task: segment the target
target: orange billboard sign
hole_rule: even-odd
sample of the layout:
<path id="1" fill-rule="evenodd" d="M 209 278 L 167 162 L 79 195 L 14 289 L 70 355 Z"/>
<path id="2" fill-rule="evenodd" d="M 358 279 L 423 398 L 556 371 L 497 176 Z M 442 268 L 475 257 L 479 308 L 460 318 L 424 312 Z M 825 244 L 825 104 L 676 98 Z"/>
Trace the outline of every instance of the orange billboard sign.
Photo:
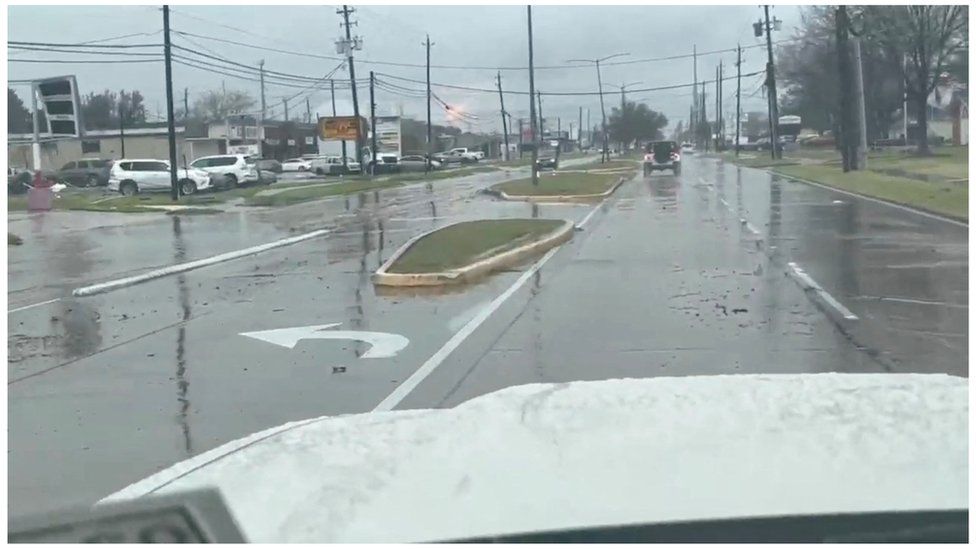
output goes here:
<path id="1" fill-rule="evenodd" d="M 355 141 L 365 134 L 366 120 L 360 117 L 358 125 L 356 117 L 352 116 L 343 116 L 339 117 L 320 117 L 318 123 L 318 133 L 320 138 L 324 140 L 342 140 Z"/>

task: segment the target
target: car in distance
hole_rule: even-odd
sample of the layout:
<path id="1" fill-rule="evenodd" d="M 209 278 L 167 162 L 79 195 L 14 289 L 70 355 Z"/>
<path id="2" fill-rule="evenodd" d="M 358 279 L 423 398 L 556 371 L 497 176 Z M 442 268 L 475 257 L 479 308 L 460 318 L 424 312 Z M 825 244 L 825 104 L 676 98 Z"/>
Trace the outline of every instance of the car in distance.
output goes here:
<path id="1" fill-rule="evenodd" d="M 694 154 L 695 148 L 693 144 L 689 142 L 685 142 L 681 144 L 681 154 Z"/>
<path id="2" fill-rule="evenodd" d="M 310 161 L 312 171 L 319 175 L 342 175 L 350 173 L 357 173 L 360 171 L 358 162 L 353 159 L 347 157 L 345 165 L 341 156 L 335 156 L 327 155 L 325 156 L 318 156 Z"/>
<path id="3" fill-rule="evenodd" d="M 283 170 L 282 163 L 275 159 L 254 159 L 255 170 L 268 171 L 275 173 L 282 173 Z"/>
<path id="4" fill-rule="evenodd" d="M 680 174 L 681 168 L 681 161 L 680 148 L 676 141 L 655 141 L 647 144 L 645 148 L 645 154 L 643 160 L 643 175 L 646 176 L 657 170 L 672 170 L 675 175 Z"/>
<path id="5" fill-rule="evenodd" d="M 93 187 L 108 184 L 109 172 L 112 161 L 103 159 L 81 159 L 79 160 L 66 163 L 55 173 L 55 177 L 58 181 L 75 186 L 82 186 Z"/>
<path id="6" fill-rule="evenodd" d="M 448 155 L 457 156 L 465 160 L 476 162 L 484 158 L 484 153 L 481 151 L 477 151 L 464 147 L 457 148 L 454 148 L 448 151 Z"/>
<path id="7" fill-rule="evenodd" d="M 406 172 L 425 171 L 425 157 L 420 155 L 408 155 L 402 157 L 399 163 L 401 171 Z M 431 164 L 430 169 L 440 169 L 442 165 L 438 160 L 431 160 L 430 163 Z"/>
<path id="8" fill-rule="evenodd" d="M 536 171 L 540 171 L 545 169 L 558 170 L 558 160 L 555 156 L 549 155 L 548 155 L 537 158 Z"/>
<path id="9" fill-rule="evenodd" d="M 219 180 L 219 186 L 225 189 L 243 185 L 247 183 L 257 182 L 258 178 L 254 166 L 248 163 L 246 155 L 215 155 L 198 158 L 191 163 L 190 167 L 205 171 L 213 177 L 215 186 Z"/>
<path id="10" fill-rule="evenodd" d="M 311 160 L 300 158 L 292 158 L 286 160 L 281 163 L 281 170 L 284 172 L 302 172 L 311 171 L 312 167 Z"/>
<path id="11" fill-rule="evenodd" d="M 121 159 L 113 162 L 108 182 L 108 189 L 130 197 L 141 192 L 164 191 L 169 191 L 171 187 L 170 165 L 167 161 L 152 159 Z M 199 169 L 191 168 L 182 168 L 177 170 L 177 181 L 183 195 L 189 195 L 201 190 L 213 188 L 211 174 Z"/>

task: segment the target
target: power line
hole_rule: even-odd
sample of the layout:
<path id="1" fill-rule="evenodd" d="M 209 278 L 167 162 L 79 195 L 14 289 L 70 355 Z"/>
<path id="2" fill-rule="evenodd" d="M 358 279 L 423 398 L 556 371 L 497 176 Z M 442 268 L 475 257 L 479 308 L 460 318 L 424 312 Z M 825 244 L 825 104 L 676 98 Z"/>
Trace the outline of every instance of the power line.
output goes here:
<path id="1" fill-rule="evenodd" d="M 132 37 L 139 36 L 151 36 L 156 35 L 162 33 L 162 29 L 160 29 L 150 33 L 134 33 L 98 39 L 82 42 L 78 45 L 82 46 L 96 43 L 101 42 L 105 42 L 119 39 Z"/>
<path id="2" fill-rule="evenodd" d="M 638 93 L 677 89 L 695 86 L 694 82 L 693 83 L 679 84 L 649 88 L 630 90 L 631 93 Z M 435 83 L 431 81 L 431 85 L 440 87 L 485 93 L 497 93 L 497 90 L 470 87 Z M 597 96 L 601 94 L 598 90 L 593 92 L 541 92 L 545 96 Z M 426 82 L 383 73 L 376 73 L 383 76 L 399 80 L 422 84 Z M 513 94 L 526 95 L 530 92 L 512 90 L 505 92 Z M 763 74 L 764 70 L 742 75 L 745 76 L 752 76 Z M 714 83 L 715 79 L 700 81 L 699 85 L 703 83 L 708 84 Z M 722 78 L 723 81 L 735 79 L 735 76 Z"/>
<path id="3" fill-rule="evenodd" d="M 42 47 L 18 46 L 8 46 L 8 50 L 27 51 L 32 51 L 58 53 L 62 53 L 76 55 L 83 55 L 87 54 L 114 56 L 147 57 L 160 55 L 158 53 L 152 52 L 128 52 L 106 51 L 76 51 L 68 49 L 62 49 Z"/>
<path id="4" fill-rule="evenodd" d="M 79 48 L 118 49 L 155 47 L 161 47 L 162 44 L 151 43 L 141 44 L 101 44 L 79 43 L 59 43 L 37 42 L 15 41 L 8 41 L 7 44 L 9 47 L 20 46 L 38 46 L 47 47 L 70 48 Z"/>
<path id="5" fill-rule="evenodd" d="M 7 59 L 11 63 L 27 63 L 50 64 L 113 64 L 136 63 L 150 63 L 163 61 L 162 57 L 155 59 L 142 59 L 120 60 L 89 59 L 71 60 L 39 59 Z"/>
<path id="6" fill-rule="evenodd" d="M 183 31 L 173 31 L 177 34 L 182 34 L 202 39 L 231 44 L 266 51 L 308 58 L 331 60 L 342 60 L 340 57 L 330 56 L 263 46 L 221 38 L 196 34 Z M 521 66 L 431 65 L 431 68 L 454 70 L 526 71 L 528 67 Z M 638 59 L 607 63 L 603 66 L 626 65 L 691 58 L 696 54 L 680 54 L 669 56 Z M 376 60 L 361 58 L 361 63 L 412 68 L 427 68 L 424 64 Z M 587 68 L 589 65 L 569 64 L 561 65 L 538 66 L 534 69 L 551 70 Z M 736 52 L 736 47 L 696 53 L 700 56 Z M 780 40 L 773 44 L 778 45 L 794 42 L 799 39 Z M 742 47 L 746 49 L 764 47 L 764 43 Z M 229 28 L 253 35 L 253 33 L 227 26 Z"/>

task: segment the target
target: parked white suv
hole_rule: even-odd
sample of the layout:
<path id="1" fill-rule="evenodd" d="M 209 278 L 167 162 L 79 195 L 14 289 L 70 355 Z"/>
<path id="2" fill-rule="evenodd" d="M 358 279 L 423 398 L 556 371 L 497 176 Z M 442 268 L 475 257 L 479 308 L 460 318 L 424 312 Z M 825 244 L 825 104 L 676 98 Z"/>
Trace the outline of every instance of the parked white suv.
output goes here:
<path id="1" fill-rule="evenodd" d="M 215 180 L 219 179 L 222 188 L 230 188 L 258 181 L 258 175 L 252 164 L 248 164 L 245 155 L 216 155 L 198 158 L 191 163 L 190 167 L 202 170 L 210 174 Z"/>
<path id="2" fill-rule="evenodd" d="M 108 189 L 129 196 L 142 192 L 161 191 L 167 191 L 171 189 L 170 165 L 167 161 L 152 159 L 121 159 L 113 162 L 109 172 Z M 177 180 L 183 194 L 189 195 L 198 191 L 212 188 L 212 182 L 210 174 L 198 169 L 181 169 L 177 169 Z"/>

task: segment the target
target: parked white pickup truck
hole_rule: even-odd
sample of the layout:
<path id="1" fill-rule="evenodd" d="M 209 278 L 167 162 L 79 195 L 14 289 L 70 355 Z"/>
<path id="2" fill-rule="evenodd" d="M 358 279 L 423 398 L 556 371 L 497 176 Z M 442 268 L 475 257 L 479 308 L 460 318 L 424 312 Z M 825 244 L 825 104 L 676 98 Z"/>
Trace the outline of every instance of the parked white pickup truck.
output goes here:
<path id="1" fill-rule="evenodd" d="M 454 155 L 458 156 L 465 157 L 475 160 L 483 160 L 485 155 L 482 151 L 478 151 L 471 149 L 461 147 L 463 148 L 455 148 L 448 151 L 448 155 Z"/>

